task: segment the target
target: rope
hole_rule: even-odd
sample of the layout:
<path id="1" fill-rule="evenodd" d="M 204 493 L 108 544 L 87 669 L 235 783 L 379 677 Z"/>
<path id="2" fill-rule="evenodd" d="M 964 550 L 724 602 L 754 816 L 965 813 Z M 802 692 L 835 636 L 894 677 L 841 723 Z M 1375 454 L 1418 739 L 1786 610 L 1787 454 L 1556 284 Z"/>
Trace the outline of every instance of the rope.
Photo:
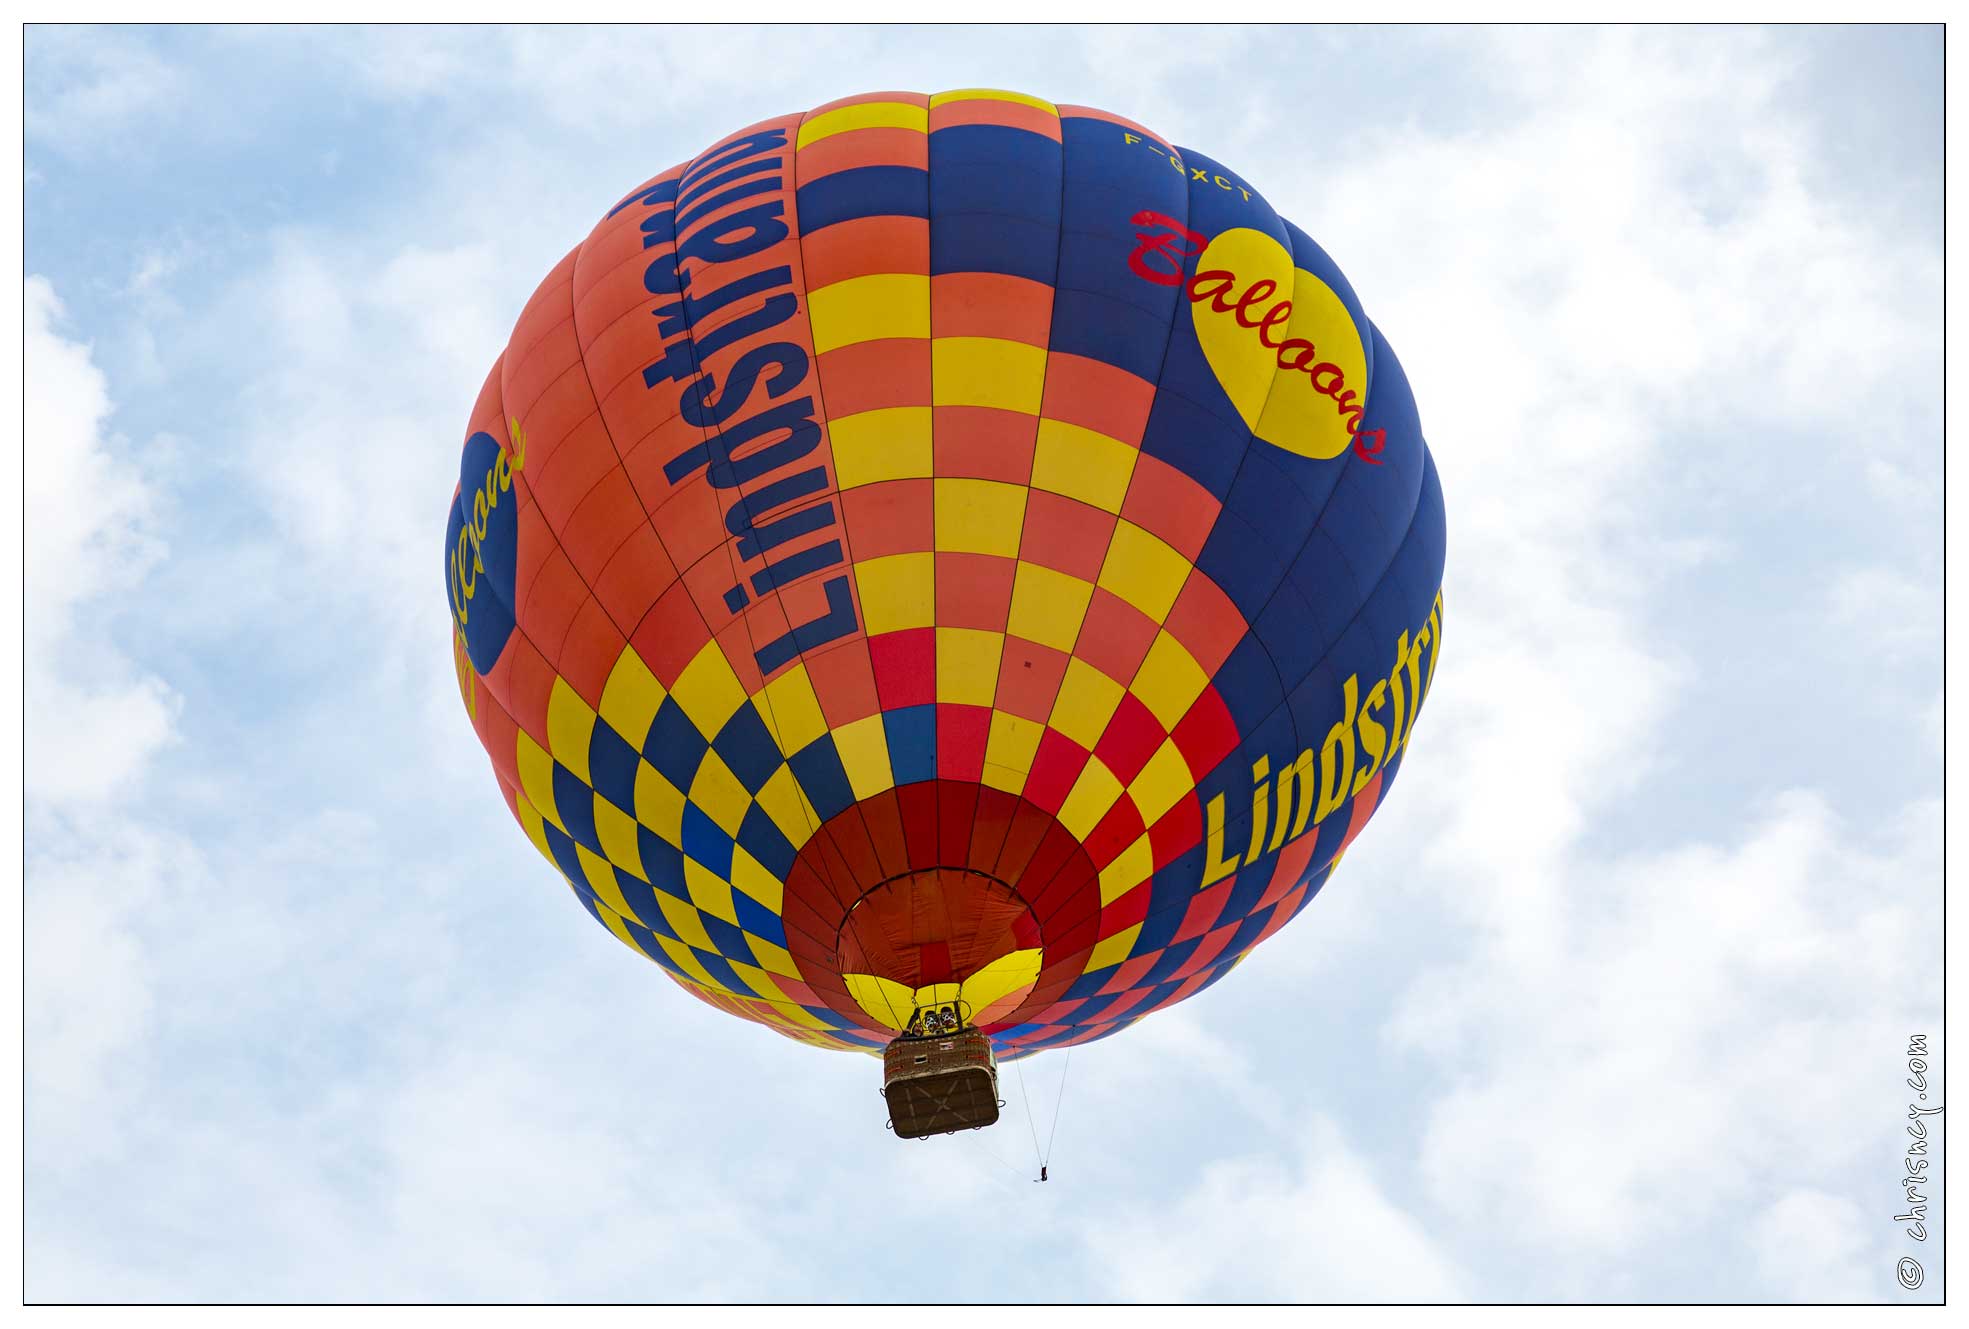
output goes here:
<path id="1" fill-rule="evenodd" d="M 1056 1137 L 1067 1074 L 1070 1069 L 1071 1057 L 1073 1048 L 1069 1045 L 1066 1059 L 1063 1065 L 1062 1076 L 1056 1098 L 1055 1112 L 1047 1143 L 1045 1154 L 1041 1159 L 1043 1169 L 1050 1160 L 1050 1154 Z"/>
<path id="2" fill-rule="evenodd" d="M 1045 1161 L 1041 1156 L 1036 1129 L 1036 1122 L 1032 1115 L 1023 1070 L 1025 1058 L 1020 1058 L 1015 1064 L 1019 1073 L 1022 1098 L 1032 1135 L 1035 1151 L 1035 1158 L 1041 1167 L 1045 1167 Z"/>

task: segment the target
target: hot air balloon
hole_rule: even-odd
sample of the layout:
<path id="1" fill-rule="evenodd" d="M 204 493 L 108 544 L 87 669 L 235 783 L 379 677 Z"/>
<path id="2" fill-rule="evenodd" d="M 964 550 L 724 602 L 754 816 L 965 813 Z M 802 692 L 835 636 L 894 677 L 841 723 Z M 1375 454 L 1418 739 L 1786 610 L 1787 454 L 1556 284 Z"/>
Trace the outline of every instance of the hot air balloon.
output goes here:
<path id="1" fill-rule="evenodd" d="M 713 1007 L 814 1046 L 882 1054 L 893 1129 L 918 1136 L 995 1120 L 997 1060 L 1103 1038 L 1208 987 L 1306 907 L 1384 798 L 1404 761 L 1442 646 L 1443 496 L 1401 365 L 1333 260 L 1232 169 L 1115 114 L 1001 90 L 856 96 L 740 130 L 625 194 L 534 291 L 472 409 L 444 547 L 457 676 L 469 716 L 518 825 L 602 926 Z"/>

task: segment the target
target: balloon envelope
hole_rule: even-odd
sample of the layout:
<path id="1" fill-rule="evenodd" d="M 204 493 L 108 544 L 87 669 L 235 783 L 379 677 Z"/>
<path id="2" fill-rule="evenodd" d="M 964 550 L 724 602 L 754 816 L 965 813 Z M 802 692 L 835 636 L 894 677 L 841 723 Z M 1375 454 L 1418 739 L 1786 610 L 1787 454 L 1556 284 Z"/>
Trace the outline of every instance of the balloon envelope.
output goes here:
<path id="1" fill-rule="evenodd" d="M 513 815 L 597 921 L 708 1003 L 819 1047 L 879 1049 L 924 1001 L 959 1000 L 1004 1055 L 1100 1038 L 1207 987 L 1304 908 L 1383 799 L 1404 761 L 1442 642 L 1443 499 L 1402 368 L 1332 259 L 1236 171 L 1119 116 L 1005 91 L 860 96 L 741 130 L 626 194 L 538 286 L 472 410 L 444 550 L 460 691 Z"/>

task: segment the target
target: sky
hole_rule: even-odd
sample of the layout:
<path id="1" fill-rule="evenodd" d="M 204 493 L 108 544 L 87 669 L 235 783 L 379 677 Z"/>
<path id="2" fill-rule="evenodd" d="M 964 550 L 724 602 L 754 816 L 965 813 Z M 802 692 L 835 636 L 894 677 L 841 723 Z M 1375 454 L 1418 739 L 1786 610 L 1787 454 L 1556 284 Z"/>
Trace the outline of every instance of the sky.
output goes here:
<path id="1" fill-rule="evenodd" d="M 1941 1051 L 1942 46 L 1939 28 L 62 28 L 25 35 L 25 1281 L 29 1300 L 1891 1301 L 1940 1299 L 1941 1188 L 1919 1242 L 1902 1214 L 1909 1037 Z M 457 695 L 439 556 L 463 428 L 479 385 L 535 284 L 627 189 L 740 126 L 860 91 L 1005 87 L 1122 113 L 1237 169 L 1336 258 L 1407 369 L 1447 500 L 1447 655 L 1402 780 L 1318 900 L 1221 983 L 1109 1040 L 1006 1069 L 1006 1119 L 981 1134 L 904 1144 L 885 1133 L 874 1061 L 812 1050 L 695 1002 L 591 921 L 513 824 Z M 1031 1180 L 1059 1103 L 1046 1185 Z"/>

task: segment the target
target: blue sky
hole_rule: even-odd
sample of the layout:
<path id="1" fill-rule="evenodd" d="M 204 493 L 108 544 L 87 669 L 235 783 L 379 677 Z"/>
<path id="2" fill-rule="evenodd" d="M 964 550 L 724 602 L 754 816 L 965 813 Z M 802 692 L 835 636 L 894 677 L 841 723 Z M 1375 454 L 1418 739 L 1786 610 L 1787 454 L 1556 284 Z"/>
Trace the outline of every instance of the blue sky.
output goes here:
<path id="1" fill-rule="evenodd" d="M 1898 1222 L 1907 1036 L 1941 1036 L 1941 44 L 1939 29 L 62 29 L 26 35 L 26 1264 L 31 1299 L 863 1300 L 1900 1299 L 1893 1263 L 1913 1255 L 1940 1296 L 1940 1223 L 1916 1244 Z M 624 190 L 739 125 L 862 90 L 1002 86 L 1124 113 L 1235 167 L 1337 258 L 1408 369 L 1447 497 L 1449 650 L 1402 782 L 1320 899 L 1221 985 L 1073 1057 L 1047 1186 L 1036 1186 L 1018 1071 L 995 1131 L 907 1146 L 885 1135 L 873 1061 L 812 1051 L 695 1003 L 592 924 L 513 825 L 456 696 L 438 554 L 466 412 L 530 290 Z M 1023 1070 L 1043 1138 L 1065 1058 L 1048 1053 Z"/>

